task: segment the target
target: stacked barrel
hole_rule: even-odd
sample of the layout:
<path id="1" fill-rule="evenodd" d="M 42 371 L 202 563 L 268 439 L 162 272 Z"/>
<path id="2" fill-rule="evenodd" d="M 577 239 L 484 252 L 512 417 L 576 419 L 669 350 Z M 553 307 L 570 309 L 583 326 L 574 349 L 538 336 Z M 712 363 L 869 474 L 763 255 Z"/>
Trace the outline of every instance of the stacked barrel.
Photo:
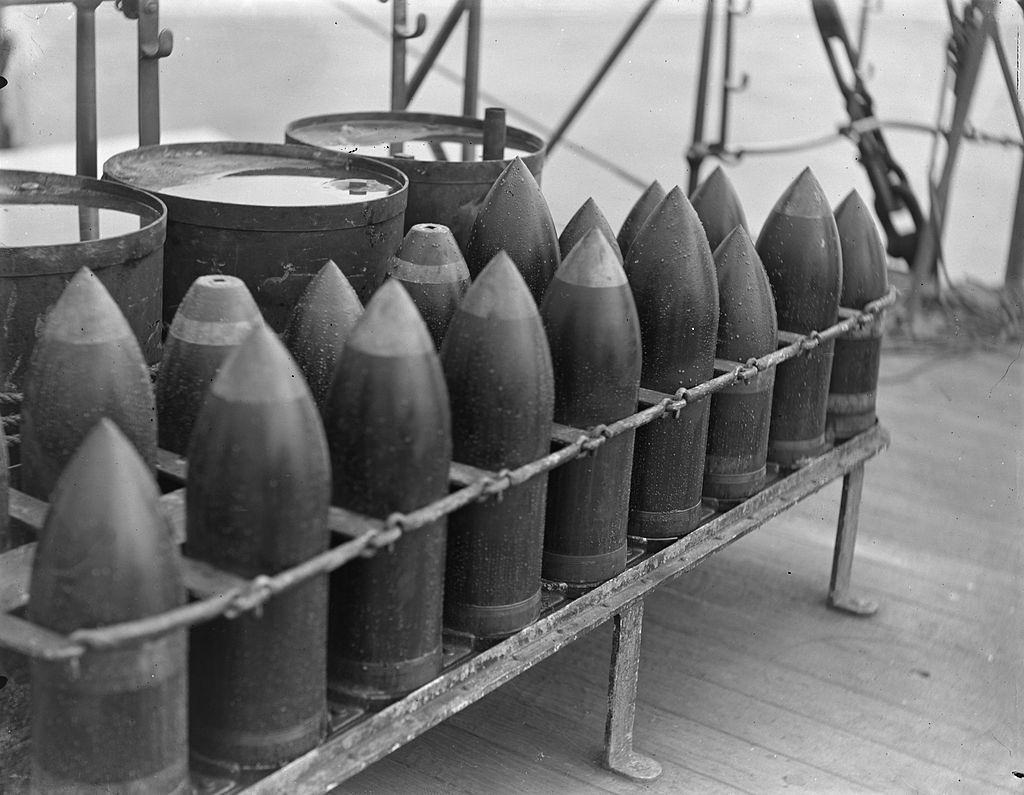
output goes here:
<path id="1" fill-rule="evenodd" d="M 66 661 L 33 663 L 33 774 L 36 788 L 176 792 L 188 788 L 188 757 L 220 771 L 266 771 L 315 748 L 328 729 L 328 698 L 375 710 L 421 687 L 442 672 L 445 629 L 488 645 L 537 621 L 544 587 L 579 592 L 623 572 L 631 543 L 666 543 L 696 531 L 716 507 L 738 503 L 765 488 L 771 468 L 793 469 L 873 424 L 880 330 L 876 322 L 831 343 L 814 335 L 838 320 L 841 301 L 856 311 L 886 293 L 885 261 L 871 217 L 855 193 L 833 215 L 813 174 L 805 170 L 784 193 L 753 242 L 737 194 L 719 169 L 692 196 L 653 183 L 639 198 L 617 235 L 593 198 L 586 200 L 559 236 L 531 171 L 514 159 L 481 203 L 463 252 L 446 226 L 414 224 L 386 268 L 388 277 L 363 306 L 341 268 L 327 261 L 299 296 L 280 338 L 265 321 L 242 279 L 204 275 L 191 284 L 170 326 L 154 389 L 133 332 L 98 279 L 85 268 L 75 276 L 45 321 L 29 367 L 22 424 L 23 488 L 51 505 L 34 560 L 29 618 L 59 634 L 158 615 L 185 604 L 181 554 L 159 508 L 155 471 L 159 447 L 188 461 L 184 555 L 235 580 L 257 581 L 293 568 L 352 538 L 347 528 L 381 527 L 371 553 L 274 595 L 259 610 L 224 616 L 111 649 L 89 650 L 74 669 Z M 403 516 L 437 504 L 455 484 L 507 480 L 508 491 L 434 516 L 403 533 Z M 642 406 L 683 398 L 686 403 L 645 425 L 607 431 Z M 807 335 L 804 353 L 775 367 L 759 365 L 789 334 Z M 586 454 L 528 477 L 516 473 L 569 443 Z M 694 388 L 732 369 L 745 374 L 707 401 L 692 398 Z"/>

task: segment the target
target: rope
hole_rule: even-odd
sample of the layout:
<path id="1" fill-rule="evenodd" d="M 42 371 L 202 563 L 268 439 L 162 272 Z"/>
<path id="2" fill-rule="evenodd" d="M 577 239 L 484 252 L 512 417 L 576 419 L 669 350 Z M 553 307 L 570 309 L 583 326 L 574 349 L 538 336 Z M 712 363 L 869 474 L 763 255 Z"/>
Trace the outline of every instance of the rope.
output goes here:
<path id="1" fill-rule="evenodd" d="M 232 618 L 257 609 L 273 596 L 315 576 L 326 575 L 358 557 L 370 556 L 378 549 L 392 545 L 404 535 L 426 526 L 471 503 L 500 495 L 506 490 L 597 450 L 610 439 L 648 424 L 667 414 L 673 414 L 738 382 L 748 380 L 763 371 L 803 354 L 826 341 L 868 324 L 896 301 L 897 293 L 893 287 L 887 295 L 868 304 L 865 309 L 824 330 L 797 337 L 793 342 L 766 355 L 741 364 L 729 372 L 690 388 L 683 388 L 655 404 L 622 419 L 586 430 L 566 446 L 517 468 L 482 477 L 445 497 L 409 513 L 395 513 L 382 520 L 369 520 L 373 527 L 355 538 L 273 576 L 258 576 L 245 586 L 156 615 L 105 627 L 76 630 L 67 637 L 70 645 L 57 651 L 40 651 L 40 656 L 65 659 L 81 656 L 89 649 L 110 649 L 138 642 L 222 616 Z"/>

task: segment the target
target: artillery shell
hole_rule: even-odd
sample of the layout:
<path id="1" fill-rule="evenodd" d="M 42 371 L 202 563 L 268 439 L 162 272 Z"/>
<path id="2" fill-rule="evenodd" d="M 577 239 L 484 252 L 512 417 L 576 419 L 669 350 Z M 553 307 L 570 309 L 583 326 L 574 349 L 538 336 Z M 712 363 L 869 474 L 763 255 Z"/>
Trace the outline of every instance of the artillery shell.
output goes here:
<path id="1" fill-rule="evenodd" d="M 714 252 L 736 226 L 740 226 L 749 234 L 749 228 L 742 206 L 731 182 L 723 169 L 719 165 L 695 190 L 690 200 L 704 228 L 710 248 Z"/>
<path id="2" fill-rule="evenodd" d="M 155 468 L 157 427 L 153 388 L 143 355 L 127 321 L 99 279 L 86 267 L 75 274 L 48 315 L 32 354 L 25 385 L 21 424 L 22 490 L 41 499 L 47 499 L 59 474 L 95 423 L 104 415 L 113 421 L 136 447 L 145 462 Z"/>
<path id="3" fill-rule="evenodd" d="M 223 275 L 204 275 L 195 280 L 179 305 L 166 340 L 155 389 L 158 421 L 158 439 L 160 447 L 181 455 L 185 454 L 195 421 L 209 388 L 224 360 L 245 338 L 256 323 L 262 322 L 259 311 L 244 282 L 236 277 Z"/>
<path id="4" fill-rule="evenodd" d="M 629 249 L 641 227 L 651 213 L 666 196 L 666 192 L 660 183 L 656 179 L 643 192 L 631 209 L 623 223 L 617 236 L 618 246 L 623 259 L 627 258 Z"/>
<path id="5" fill-rule="evenodd" d="M 488 192 L 472 226 L 465 250 L 466 259 L 471 275 L 475 278 L 499 251 L 504 250 L 517 266 L 524 278 L 535 301 L 539 303 L 560 262 L 558 240 L 548 206 L 537 182 L 521 159 L 517 156 L 504 170 Z"/>
<path id="6" fill-rule="evenodd" d="M 767 452 L 775 369 L 770 368 L 759 373 L 746 382 L 739 382 L 714 394 L 711 399 L 706 465 L 704 477 L 704 495 L 720 500 L 742 500 L 760 490 L 765 482 Z M 720 316 L 718 330 L 717 357 L 731 363 L 742 363 L 772 353 L 777 347 L 778 327 L 775 306 L 770 283 L 752 242 L 743 226 L 737 225 L 714 253 L 718 279 Z"/>
<path id="7" fill-rule="evenodd" d="M 224 363 L 200 412 L 188 452 L 187 547 L 190 556 L 245 578 L 275 574 L 324 551 L 328 547 L 327 513 L 330 496 L 330 475 L 327 448 L 318 412 L 298 367 L 274 333 L 261 323 Z M 272 769 L 318 745 L 326 727 L 327 580 L 319 576 L 273 597 L 258 614 L 249 613 L 232 620 L 219 619 L 194 627 L 191 638 L 190 671 L 190 741 L 194 755 L 223 768 Z"/>
<path id="8" fill-rule="evenodd" d="M 178 607 L 185 601 L 179 558 L 158 505 L 158 491 L 152 475 L 131 443 L 111 420 L 101 419 L 91 430 L 58 479 L 33 564 L 28 615 L 32 622 L 59 633 L 140 619 Z M 174 630 L 145 642 L 85 653 L 76 663 L 32 660 L 32 789 L 37 792 L 126 793 L 131 792 L 188 793 L 186 631 Z"/>
<path id="9" fill-rule="evenodd" d="M 307 286 L 293 309 L 282 338 L 303 373 L 317 406 L 323 411 L 340 355 L 346 339 L 364 310 L 353 287 L 335 263 L 329 259 Z"/>
<path id="10" fill-rule="evenodd" d="M 593 198 L 588 198 L 567 223 L 559 238 L 560 255 L 563 260 L 579 240 L 592 228 L 597 228 L 605 236 L 621 263 L 623 259 L 615 234 L 607 220 Z"/>
<path id="11" fill-rule="evenodd" d="M 436 348 L 440 349 L 447 329 L 455 310 L 470 284 L 470 274 L 464 258 L 448 226 L 431 223 L 413 225 L 406 234 L 401 247 L 388 264 L 388 275 L 402 283 L 427 325 Z"/>
<path id="12" fill-rule="evenodd" d="M 870 428 L 876 421 L 875 407 L 883 330 L 882 316 L 878 315 L 875 320 L 863 328 L 851 331 L 836 340 L 828 398 L 828 422 L 837 441 L 842 441 Z M 852 191 L 837 208 L 835 215 L 842 250 L 843 274 L 840 306 L 861 310 L 870 302 L 886 295 L 888 288 L 885 250 L 870 211 L 856 191 Z"/>
<path id="13" fill-rule="evenodd" d="M 714 376 L 715 349 L 719 318 L 719 298 L 714 261 L 699 219 L 683 192 L 675 186 L 649 216 L 636 235 L 626 262 L 626 271 L 637 307 L 643 351 L 642 387 L 669 394 L 701 383 Z M 678 417 L 664 417 L 637 430 L 630 498 L 629 534 L 649 538 L 672 538 L 687 534 L 698 526 L 702 511 L 701 497 L 707 436 L 709 402 L 705 400 L 685 408 Z"/>
<path id="14" fill-rule="evenodd" d="M 389 279 L 374 295 L 345 345 L 328 400 L 325 421 L 333 472 L 333 503 L 344 508 L 382 519 L 394 512 L 413 511 L 447 494 L 452 442 L 448 398 L 441 365 L 426 326 L 401 283 Z M 442 518 L 377 551 L 374 557 L 346 565 L 331 577 L 329 658 L 328 663 L 329 691 L 335 696 L 376 707 L 398 698 L 438 675 L 442 658 L 441 636 L 446 522 Z"/>
<path id="15" fill-rule="evenodd" d="M 807 167 L 790 185 L 771 211 L 759 235 L 756 247 L 773 288 L 780 330 L 804 334 L 833 325 L 837 321 L 842 271 L 842 256 L 836 224 L 825 196 L 811 170 Z M 775 380 L 768 458 L 783 467 L 795 467 L 826 450 L 825 428 L 828 390 L 834 344 L 830 339 L 797 358 L 778 365 Z"/>
<path id="16" fill-rule="evenodd" d="M 641 368 L 641 341 L 636 307 L 625 275 L 610 245 L 599 231 L 592 228 L 574 248 L 556 274 L 540 308 L 550 346 L 555 382 L 555 421 L 581 429 L 616 421 L 636 412 Z M 621 572 L 625 567 L 627 514 L 635 432 L 629 431 L 607 441 L 590 456 L 570 462 L 550 473 L 542 575 L 547 579 L 579 586 L 601 582 Z"/>
<path id="17" fill-rule="evenodd" d="M 549 451 L 554 397 L 551 357 L 538 310 L 511 258 L 501 251 L 474 281 L 452 320 L 441 354 L 451 400 L 454 456 L 457 461 L 490 470 L 512 469 L 541 457 Z M 540 608 L 541 573 L 547 476 L 542 474 L 488 501 L 467 506 L 450 517 L 445 592 L 445 626 L 481 637 L 498 638 L 512 634 L 535 620 Z"/>

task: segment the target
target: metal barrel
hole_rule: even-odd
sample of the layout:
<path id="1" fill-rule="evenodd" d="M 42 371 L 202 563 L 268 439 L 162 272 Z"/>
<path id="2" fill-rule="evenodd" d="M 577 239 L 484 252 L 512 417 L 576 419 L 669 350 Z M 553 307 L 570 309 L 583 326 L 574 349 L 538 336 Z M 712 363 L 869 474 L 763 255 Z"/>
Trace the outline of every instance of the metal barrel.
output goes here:
<path id="1" fill-rule="evenodd" d="M 623 259 L 615 234 L 605 216 L 593 198 L 589 197 L 568 222 L 559 237 L 560 258 L 564 259 L 579 240 L 592 228 L 597 228 L 605 236 L 621 263 Z"/>
<path id="2" fill-rule="evenodd" d="M 75 272 L 84 266 L 90 268 L 105 286 L 126 318 L 149 364 L 160 360 L 162 331 L 161 312 L 163 249 L 167 226 L 167 209 L 159 199 L 132 188 L 83 177 L 26 171 L 0 170 L 0 277 L 0 302 L 5 308 L 4 324 L 0 325 L 0 359 L 4 391 L 21 391 L 39 328 Z"/>
<path id="3" fill-rule="evenodd" d="M 332 260 L 328 260 L 313 278 L 303 292 L 295 306 L 282 335 L 282 339 L 304 375 L 315 402 L 322 412 L 325 406 L 334 375 L 345 341 L 363 312 L 363 307 L 354 289 L 341 270 Z"/>
<path id="4" fill-rule="evenodd" d="M 225 359 L 262 319 L 259 310 L 242 280 L 226 275 L 206 275 L 196 279 L 180 304 L 173 320 L 166 340 L 155 387 L 159 446 L 180 455 L 185 455 L 196 418 L 212 382 Z"/>
<path id="5" fill-rule="evenodd" d="M 828 424 L 837 441 L 845 440 L 871 427 L 876 421 L 875 407 L 884 322 L 880 313 L 865 327 L 851 331 L 836 340 L 828 398 Z M 872 215 L 855 189 L 847 196 L 836 210 L 835 215 L 842 250 L 843 276 L 840 304 L 845 308 L 862 310 L 866 304 L 888 294 L 887 265 L 885 251 Z"/>
<path id="6" fill-rule="evenodd" d="M 554 394 L 551 358 L 539 312 L 518 270 L 505 252 L 499 252 L 473 283 L 452 320 L 441 354 L 451 400 L 454 458 L 458 462 L 493 471 L 517 467 L 544 456 L 550 449 Z M 540 611 L 541 573 L 547 481 L 547 475 L 531 479 L 498 497 L 467 506 L 449 517 L 445 596 L 445 625 L 484 638 L 498 638 L 510 635 L 534 621 Z"/>
<path id="7" fill-rule="evenodd" d="M 504 250 L 520 270 L 535 301 L 539 304 L 547 287 L 560 263 L 558 240 L 548 206 L 537 182 L 522 160 L 517 157 L 505 168 L 486 195 L 473 224 L 464 250 L 470 273 L 475 277 L 499 251 Z"/>
<path id="8" fill-rule="evenodd" d="M 638 232 L 626 261 L 626 272 L 636 305 L 643 352 L 642 387 L 669 394 L 710 379 L 714 374 L 715 347 L 719 320 L 719 298 L 714 261 L 701 223 L 682 190 L 675 186 L 649 216 Z M 662 539 L 686 535 L 698 526 L 702 515 L 702 489 L 710 402 L 705 400 L 686 407 L 677 417 L 667 416 L 637 430 L 630 496 L 629 534 L 641 537 Z"/>
<path id="9" fill-rule="evenodd" d="M 117 154 L 104 164 L 104 178 L 155 193 L 167 205 L 168 215 L 163 286 L 163 317 L 169 324 L 189 286 L 200 274 L 217 273 L 237 276 L 245 281 L 272 329 L 281 332 L 296 301 L 327 258 L 339 264 L 362 300 L 366 300 L 383 279 L 387 260 L 400 246 L 409 182 L 400 171 L 376 160 L 307 147 L 243 142 L 207 142 L 148 146 Z"/>
<path id="10" fill-rule="evenodd" d="M 465 260 L 450 230 L 441 224 L 425 223 L 412 226 L 406 234 L 401 247 L 388 264 L 388 275 L 402 283 L 426 323 L 436 349 L 440 348 L 455 310 L 470 284 L 470 274 Z"/>
<path id="11" fill-rule="evenodd" d="M 714 394 L 711 399 L 706 462 L 703 489 L 704 495 L 721 501 L 743 500 L 763 488 L 766 477 L 766 463 L 775 369 L 770 367 L 744 382 L 739 382 Z M 719 315 L 717 355 L 726 367 L 768 354 L 777 349 L 778 327 L 775 305 L 770 283 L 752 242 L 744 227 L 738 224 L 714 252 L 719 288 Z"/>
<path id="12" fill-rule="evenodd" d="M 190 556 L 247 579 L 280 572 L 324 551 L 328 546 L 327 512 L 330 500 L 330 463 L 319 413 L 296 363 L 273 332 L 263 324 L 257 326 L 223 365 L 198 416 L 188 455 L 186 547 Z M 190 743 L 194 757 L 225 769 L 272 769 L 316 747 L 326 729 L 327 578 L 318 576 L 275 596 L 256 613 L 247 613 L 232 620 L 220 618 L 192 628 L 190 660 Z"/>
<path id="13" fill-rule="evenodd" d="M 396 512 L 416 510 L 448 493 L 452 441 L 448 397 L 442 368 L 427 329 L 401 283 L 389 279 L 374 296 L 345 344 L 324 417 L 333 470 L 333 504 L 380 519 Z M 441 639 L 446 522 L 440 519 L 377 551 L 373 558 L 349 563 L 331 577 L 328 687 L 334 697 L 376 707 L 397 699 L 438 675 L 442 661 Z"/>
<path id="14" fill-rule="evenodd" d="M 636 412 L 641 370 L 641 343 L 636 306 L 624 272 L 608 242 L 598 230 L 592 228 L 574 248 L 556 274 L 541 305 L 541 314 L 549 341 L 555 381 L 555 422 L 585 429 L 617 420 Z M 623 571 L 626 558 L 630 478 L 633 462 L 634 432 L 627 432 L 607 441 L 590 456 L 570 462 L 550 473 L 542 574 L 546 579 L 578 586 L 599 583 Z"/>
<path id="15" fill-rule="evenodd" d="M 76 273 L 48 315 L 37 340 L 26 376 L 21 422 L 22 490 L 41 499 L 47 500 L 60 472 L 100 417 L 109 417 L 127 436 L 148 464 L 155 468 L 157 427 L 153 388 L 142 352 L 129 324 L 99 279 L 86 267 Z"/>
<path id="16" fill-rule="evenodd" d="M 471 117 L 397 111 L 393 112 L 363 112 L 315 116 L 297 120 L 286 126 L 285 141 L 338 151 L 353 152 L 378 159 L 403 172 L 409 180 L 408 204 L 405 214 L 405 231 L 420 223 L 438 223 L 448 226 L 463 250 L 477 211 L 488 190 L 514 157 L 519 156 L 540 184 L 545 157 L 545 142 L 538 137 L 517 127 L 506 126 L 504 145 L 499 158 L 491 158 L 487 149 L 488 122 Z M 481 148 L 482 159 L 462 160 L 465 144 Z"/>
<path id="17" fill-rule="evenodd" d="M 29 590 L 28 618 L 35 624 L 61 634 L 148 617 L 179 607 L 185 600 L 180 561 L 158 503 L 158 490 L 146 463 L 114 423 L 103 418 L 95 424 L 58 479 L 34 559 Z M 186 631 L 180 628 L 146 641 L 109 650 L 91 650 L 75 661 L 31 661 L 32 696 L 32 792 L 117 793 L 188 793 Z"/>
<path id="18" fill-rule="evenodd" d="M 661 184 L 655 179 L 644 191 L 632 207 L 624 221 L 617 236 L 618 247 L 623 258 L 627 258 L 629 249 L 641 227 L 651 213 L 666 196 L 666 192 Z"/>
<path id="19" fill-rule="evenodd" d="M 718 165 L 707 178 L 696 188 L 690 200 L 703 226 L 712 252 L 718 248 L 735 227 L 740 226 L 749 234 L 749 228 L 743 208 L 732 184 L 722 167 Z"/>
<path id="20" fill-rule="evenodd" d="M 803 334 L 826 328 L 837 322 L 842 271 L 842 256 L 836 223 L 820 185 L 809 168 L 805 168 L 775 204 L 761 230 L 756 247 L 773 289 L 780 331 Z M 825 432 L 828 391 L 834 345 L 830 339 L 800 357 L 786 361 L 776 368 L 768 458 L 784 467 L 798 467 L 806 460 L 822 453 L 827 447 Z"/>

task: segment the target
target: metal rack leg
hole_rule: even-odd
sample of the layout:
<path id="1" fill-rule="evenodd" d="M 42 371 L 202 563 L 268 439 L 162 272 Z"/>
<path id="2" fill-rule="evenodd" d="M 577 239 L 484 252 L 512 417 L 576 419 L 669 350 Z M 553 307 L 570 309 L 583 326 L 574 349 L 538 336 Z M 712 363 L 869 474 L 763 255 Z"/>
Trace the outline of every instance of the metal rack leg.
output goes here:
<path id="1" fill-rule="evenodd" d="M 633 751 L 633 736 L 643 612 L 643 600 L 639 599 L 614 616 L 614 629 L 609 682 L 609 706 L 606 725 L 604 765 L 610 770 L 633 780 L 650 781 L 661 775 L 662 769 L 658 762 Z"/>
<path id="2" fill-rule="evenodd" d="M 844 477 L 828 603 L 830 608 L 860 616 L 871 616 L 878 610 L 878 603 L 852 596 L 849 592 L 851 574 L 859 517 L 859 510 L 862 492 L 864 473 L 864 464 L 860 463 L 852 468 Z"/>

